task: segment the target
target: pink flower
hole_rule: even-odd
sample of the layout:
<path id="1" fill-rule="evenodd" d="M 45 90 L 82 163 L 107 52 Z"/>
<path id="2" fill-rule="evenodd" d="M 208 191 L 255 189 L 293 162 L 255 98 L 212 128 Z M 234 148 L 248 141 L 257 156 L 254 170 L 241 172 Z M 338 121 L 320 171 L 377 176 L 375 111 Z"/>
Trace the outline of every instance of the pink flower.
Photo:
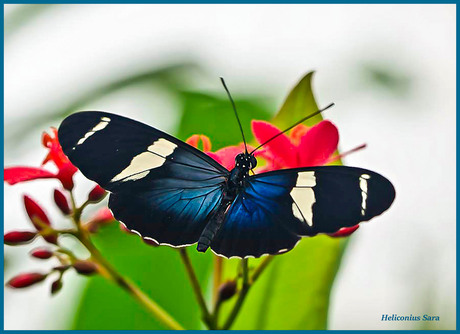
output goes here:
<path id="1" fill-rule="evenodd" d="M 264 146 L 261 155 L 268 161 L 264 171 L 275 170 L 285 168 L 290 168 L 316 166 L 323 165 L 331 161 L 332 155 L 337 149 L 339 137 L 338 131 L 334 124 L 329 121 L 323 121 L 310 128 L 301 124 L 294 127 L 289 136 L 284 134 L 269 142 Z M 282 131 L 270 123 L 263 121 L 252 121 L 252 131 L 257 141 L 261 144 Z"/>
<path id="2" fill-rule="evenodd" d="M 196 148 L 198 148 L 199 141 L 201 140 L 203 148 L 203 152 L 205 153 L 229 170 L 233 169 L 235 164 L 235 158 L 237 154 L 244 152 L 244 143 L 236 146 L 230 146 L 220 149 L 215 152 L 211 152 L 211 144 L 210 140 L 207 136 L 203 135 L 193 135 L 187 139 L 186 143 Z M 248 146 L 248 150 L 252 150 L 252 147 Z"/>

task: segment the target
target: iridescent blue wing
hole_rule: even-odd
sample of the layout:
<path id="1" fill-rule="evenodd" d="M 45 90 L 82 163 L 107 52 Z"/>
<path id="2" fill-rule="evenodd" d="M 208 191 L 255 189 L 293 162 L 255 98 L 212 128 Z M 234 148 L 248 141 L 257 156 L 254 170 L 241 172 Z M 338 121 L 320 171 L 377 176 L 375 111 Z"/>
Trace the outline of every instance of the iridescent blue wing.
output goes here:
<path id="1" fill-rule="evenodd" d="M 137 232 L 143 236 L 161 243 L 177 246 L 192 244 L 197 241 L 210 215 L 218 206 L 222 197 L 222 188 L 228 174 L 226 169 L 204 153 L 181 141 L 167 134 L 142 123 L 124 117 L 102 112 L 80 112 L 67 117 L 60 126 L 58 136 L 64 152 L 86 177 L 96 182 L 111 193 L 109 205 L 116 219 L 124 223 L 128 228 Z"/>
<path id="2" fill-rule="evenodd" d="M 302 236 L 313 236 L 320 233 L 333 233 L 344 227 L 350 227 L 373 218 L 389 208 L 395 197 L 395 192 L 391 183 L 381 175 L 365 169 L 341 166 L 324 166 L 283 170 L 259 174 L 250 177 L 243 192 L 238 195 L 228 212 L 222 228 L 211 244 L 211 248 L 215 253 L 228 257 L 260 256 L 264 254 L 278 254 L 292 249 Z"/>

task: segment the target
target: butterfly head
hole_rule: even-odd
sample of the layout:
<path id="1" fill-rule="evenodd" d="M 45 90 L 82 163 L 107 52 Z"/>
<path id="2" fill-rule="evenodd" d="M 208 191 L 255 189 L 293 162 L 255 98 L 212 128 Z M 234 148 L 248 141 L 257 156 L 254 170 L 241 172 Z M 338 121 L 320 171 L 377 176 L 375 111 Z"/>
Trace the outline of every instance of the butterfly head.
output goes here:
<path id="1" fill-rule="evenodd" d="M 235 167 L 248 171 L 256 167 L 257 165 L 257 161 L 253 154 L 251 155 L 247 153 L 239 153 L 235 158 Z"/>

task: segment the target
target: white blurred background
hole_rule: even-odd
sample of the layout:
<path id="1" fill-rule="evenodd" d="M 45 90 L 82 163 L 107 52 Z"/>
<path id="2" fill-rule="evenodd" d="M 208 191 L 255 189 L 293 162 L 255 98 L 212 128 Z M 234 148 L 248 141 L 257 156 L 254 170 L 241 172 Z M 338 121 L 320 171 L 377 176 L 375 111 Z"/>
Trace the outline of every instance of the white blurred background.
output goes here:
<path id="1" fill-rule="evenodd" d="M 18 146 L 8 142 L 23 123 L 34 120 L 37 115 L 81 92 L 89 91 L 105 78 L 141 71 L 145 65 L 165 64 L 186 60 L 198 63 L 206 72 L 206 80 L 201 76 L 194 84 L 202 89 L 221 90 L 218 76 L 224 76 L 233 94 L 260 94 L 273 97 L 279 106 L 290 88 L 308 71 L 315 70 L 314 89 L 321 107 L 333 101 L 337 105 L 326 114 L 339 128 L 341 150 L 347 150 L 365 142 L 368 148 L 346 158 L 347 165 L 364 167 L 382 173 L 392 181 L 397 191 L 396 201 L 389 211 L 362 227 L 351 239 L 333 290 L 329 323 L 329 329 L 420 329 L 455 329 L 456 293 L 456 5 L 58 5 L 41 7 L 39 15 L 18 17 L 19 5 L 5 5 L 6 29 L 5 44 L 5 165 L 37 165 L 45 152 L 39 149 L 40 130 L 21 133 L 22 139 Z M 23 291 L 5 290 L 5 329 L 60 329 L 68 327 L 83 279 L 73 277 L 74 287 L 51 299 L 45 285 Z M 173 133 L 178 121 L 177 107 L 153 87 L 151 91 L 123 90 L 110 98 L 91 103 L 92 109 L 102 109 L 142 119 L 144 114 L 158 114 L 156 127 Z M 40 191 L 43 184 L 39 182 L 5 188 L 5 230 L 28 228 L 20 196 L 26 192 L 40 199 L 45 204 L 52 202 Z M 27 259 L 22 248 L 10 249 L 5 249 L 8 256 L 6 280 L 14 273 L 37 267 L 37 263 Z M 382 314 L 441 316 L 439 322 L 426 324 L 414 322 L 381 322 Z M 160 101 L 164 109 L 152 110 L 143 102 L 146 98 Z"/>

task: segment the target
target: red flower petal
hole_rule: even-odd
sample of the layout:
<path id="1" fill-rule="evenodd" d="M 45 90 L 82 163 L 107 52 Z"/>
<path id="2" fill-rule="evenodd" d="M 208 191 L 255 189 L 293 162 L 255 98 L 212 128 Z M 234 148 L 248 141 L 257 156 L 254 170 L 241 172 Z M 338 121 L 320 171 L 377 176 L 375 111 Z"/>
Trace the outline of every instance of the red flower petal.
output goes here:
<path id="1" fill-rule="evenodd" d="M 200 135 L 194 134 L 196 135 L 193 135 L 186 140 L 186 143 L 196 148 L 198 148 L 198 144 L 201 139 L 203 147 L 203 152 L 209 152 L 211 149 L 211 143 L 210 138 L 204 135 Z"/>
<path id="2" fill-rule="evenodd" d="M 42 168 L 28 167 L 9 167 L 4 169 L 4 181 L 11 185 L 21 182 L 38 179 L 52 178 L 56 178 L 56 175 Z"/>
<path id="3" fill-rule="evenodd" d="M 264 147 L 268 149 L 276 158 L 280 160 L 285 167 L 292 167 L 296 166 L 297 161 L 296 154 L 296 148 L 291 142 L 289 138 L 284 133 L 275 139 L 266 144 Z M 281 131 L 270 123 L 263 121 L 252 121 L 251 124 L 253 133 L 256 139 L 260 144 L 280 133 Z"/>
<path id="4" fill-rule="evenodd" d="M 200 137 L 200 136 L 196 134 L 194 135 L 193 135 L 187 139 L 186 140 L 185 142 L 190 145 L 196 148 L 198 148 L 198 144 Z"/>
<path id="5" fill-rule="evenodd" d="M 40 273 L 24 273 L 26 274 L 21 274 L 14 277 L 10 280 L 7 282 L 7 286 L 14 288 L 22 288 L 30 286 L 44 280 L 44 279 L 48 276 Z"/>
<path id="6" fill-rule="evenodd" d="M 299 124 L 292 129 L 290 134 L 289 137 L 290 137 L 292 142 L 296 145 L 299 145 L 300 143 L 301 138 L 308 132 L 309 128 L 308 126 L 301 124 Z"/>
<path id="7" fill-rule="evenodd" d="M 349 227 L 341 228 L 340 230 L 334 233 L 330 234 L 329 235 L 329 236 L 334 237 L 345 237 L 349 236 L 353 233 L 359 228 L 359 224 L 356 225 L 351 227 Z"/>
<path id="8" fill-rule="evenodd" d="M 244 147 L 245 146 L 242 145 L 238 146 L 231 146 L 225 147 L 215 152 L 207 152 L 208 155 L 229 170 L 233 169 L 235 164 L 235 157 L 240 153 L 244 152 Z"/>
<path id="9" fill-rule="evenodd" d="M 63 164 L 59 169 L 57 176 L 57 177 L 61 182 L 64 188 L 69 191 L 73 189 L 74 185 L 73 180 L 73 176 L 77 170 L 76 167 L 71 164 Z"/>
<path id="10" fill-rule="evenodd" d="M 298 154 L 299 161 L 298 167 L 317 166 L 327 163 L 330 157 L 337 148 L 339 137 L 338 131 L 335 125 L 329 121 L 323 121 L 309 129 L 307 133 L 301 138 Z"/>

